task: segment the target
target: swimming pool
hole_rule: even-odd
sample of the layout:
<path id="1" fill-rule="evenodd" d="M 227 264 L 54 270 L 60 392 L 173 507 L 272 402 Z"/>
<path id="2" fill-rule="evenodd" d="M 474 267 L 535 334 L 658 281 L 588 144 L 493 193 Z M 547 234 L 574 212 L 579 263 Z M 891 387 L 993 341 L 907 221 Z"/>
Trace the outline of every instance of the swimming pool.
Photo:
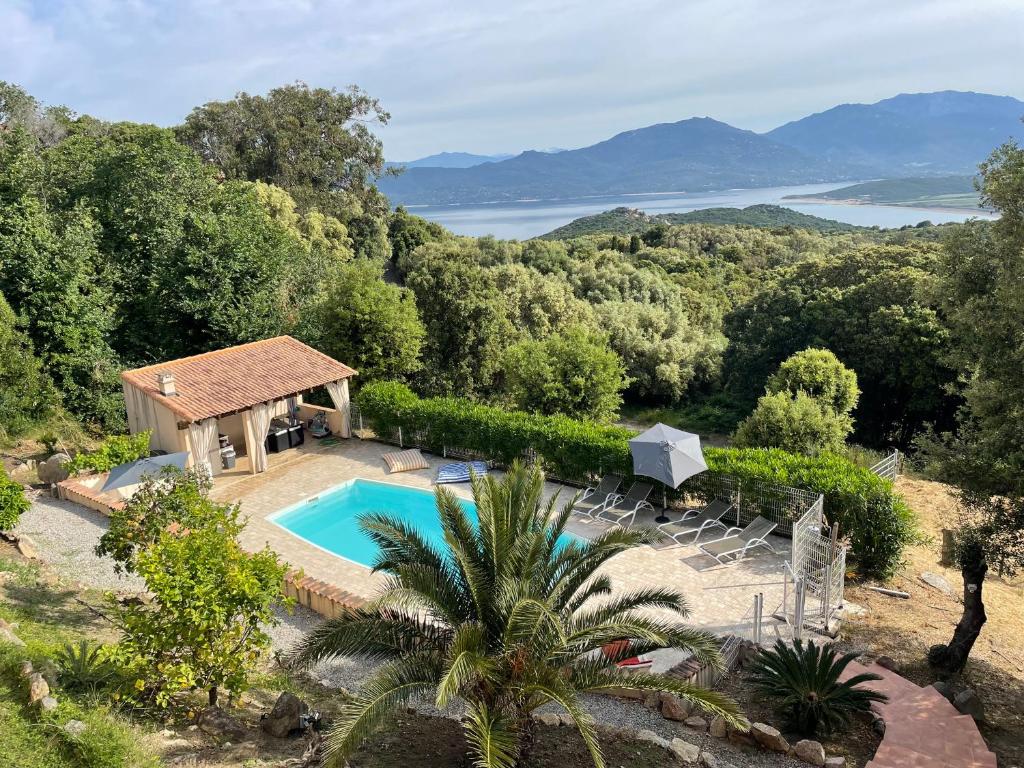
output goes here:
<path id="1" fill-rule="evenodd" d="M 317 496 L 272 514 L 268 520 L 307 542 L 335 555 L 368 567 L 372 566 L 379 551 L 375 543 L 359 529 L 358 518 L 365 514 L 379 512 L 397 514 L 410 523 L 432 544 L 439 548 L 445 547 L 433 491 L 357 478 L 335 487 Z M 473 522 L 477 521 L 476 507 L 472 501 L 460 498 L 459 501 Z M 576 538 L 570 534 L 563 534 L 562 540 L 569 541 Z"/>

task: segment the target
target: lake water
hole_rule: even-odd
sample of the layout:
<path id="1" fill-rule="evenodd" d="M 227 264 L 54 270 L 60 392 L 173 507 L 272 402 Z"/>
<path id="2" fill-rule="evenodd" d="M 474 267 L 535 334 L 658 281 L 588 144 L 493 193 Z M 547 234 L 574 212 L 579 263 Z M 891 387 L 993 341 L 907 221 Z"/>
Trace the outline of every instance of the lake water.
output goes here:
<path id="1" fill-rule="evenodd" d="M 893 228 L 928 220 L 937 223 L 965 220 L 970 217 L 991 218 L 989 213 L 863 204 L 795 203 L 783 200 L 785 196 L 810 194 L 837 189 L 853 182 L 840 183 L 779 187 L 688 194 L 677 193 L 606 196 L 560 201 L 531 201 L 477 205 L 408 206 L 410 212 L 441 224 L 456 234 L 472 236 L 492 235 L 504 239 L 526 239 L 547 233 L 575 219 L 623 206 L 639 209 L 651 214 L 684 212 L 711 207 L 745 207 L 756 204 L 778 204 L 806 214 L 857 225 Z"/>

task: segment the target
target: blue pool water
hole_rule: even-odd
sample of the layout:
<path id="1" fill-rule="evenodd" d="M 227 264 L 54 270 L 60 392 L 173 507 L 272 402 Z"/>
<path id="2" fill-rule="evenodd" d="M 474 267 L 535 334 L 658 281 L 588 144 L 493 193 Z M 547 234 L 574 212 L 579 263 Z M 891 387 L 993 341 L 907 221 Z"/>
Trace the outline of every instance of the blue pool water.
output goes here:
<path id="1" fill-rule="evenodd" d="M 359 529 L 358 518 L 366 513 L 384 512 L 398 515 L 410 523 L 431 543 L 440 549 L 444 547 L 443 535 L 436 508 L 434 494 L 430 491 L 362 479 L 355 479 L 333 488 L 315 497 L 275 513 L 269 519 L 291 533 L 331 553 L 366 566 L 372 566 L 379 551 L 376 545 Z M 471 501 L 460 499 L 461 504 L 473 522 L 477 521 L 476 507 Z M 562 538 L 567 541 L 574 537 L 566 533 Z"/>

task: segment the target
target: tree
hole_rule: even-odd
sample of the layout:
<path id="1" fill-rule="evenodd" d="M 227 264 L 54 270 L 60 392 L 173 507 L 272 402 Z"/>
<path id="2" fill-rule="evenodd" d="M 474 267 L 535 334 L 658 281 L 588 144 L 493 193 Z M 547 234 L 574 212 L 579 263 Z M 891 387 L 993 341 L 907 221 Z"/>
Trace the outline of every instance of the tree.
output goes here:
<path id="1" fill-rule="evenodd" d="M 417 216 L 409 214 L 405 208 L 399 205 L 389 219 L 388 238 L 390 243 L 392 260 L 396 262 L 408 256 L 419 246 L 429 242 L 435 242 L 445 239 L 447 234 L 442 226 Z"/>
<path id="2" fill-rule="evenodd" d="M 803 392 L 792 395 L 786 392 L 764 394 L 759 400 L 753 412 L 739 424 L 734 435 L 733 442 L 738 447 L 780 448 L 792 453 L 815 455 L 823 451 L 841 452 L 851 428 L 849 418 L 838 415 L 829 409 L 823 408 L 820 402 Z"/>
<path id="3" fill-rule="evenodd" d="M 114 605 L 122 636 L 113 655 L 135 679 L 132 697 L 166 707 L 177 694 L 192 690 L 207 690 L 210 705 L 216 704 L 222 686 L 233 696 L 241 692 L 269 640 L 264 628 L 275 622 L 273 607 L 282 601 L 281 587 L 286 569 L 269 548 L 253 554 L 242 548 L 237 537 L 244 527 L 239 506 L 213 503 L 205 495 L 203 479 L 191 473 L 146 480 L 140 493 L 115 512 L 111 529 L 102 538 L 97 551 L 114 555 L 123 568 L 142 577 L 153 600 L 147 604 Z"/>
<path id="4" fill-rule="evenodd" d="M 837 414 L 847 416 L 856 405 L 860 394 L 856 373 L 843 365 L 833 352 L 828 350 L 811 348 L 794 354 L 783 362 L 776 373 L 768 380 L 767 389 L 770 393 L 786 392 L 793 396 L 802 391 Z"/>
<path id="5" fill-rule="evenodd" d="M 57 396 L 48 380 L 42 372 L 39 360 L 35 356 L 30 340 L 17 328 L 15 315 L 0 292 L 0 442 L 20 436 L 34 423 L 43 420 L 52 410 L 57 400 Z"/>
<path id="6" fill-rule="evenodd" d="M 698 661 L 720 664 L 713 637 L 669 618 L 654 618 L 644 609 L 657 608 L 682 619 L 688 612 L 682 596 L 668 589 L 648 588 L 613 595 L 609 578 L 596 572 L 613 555 L 651 540 L 650 532 L 612 528 L 589 541 L 561 539 L 572 508 L 542 501 L 544 480 L 540 470 L 514 465 L 502 481 L 489 477 L 473 479 L 473 492 L 479 523 L 472 522 L 456 496 L 442 487 L 436 493 L 438 513 L 451 552 L 440 552 L 402 519 L 385 513 L 364 517 L 360 524 L 381 550 L 374 569 L 389 574 L 387 587 L 374 603 L 325 621 L 301 642 L 293 657 L 298 666 L 309 666 L 329 658 L 354 655 L 382 662 L 355 698 L 344 704 L 338 726 L 327 737 L 328 759 L 336 766 L 398 707 L 418 695 L 431 695 L 440 708 L 460 698 L 468 709 L 462 725 L 475 764 L 487 768 L 517 767 L 527 763 L 535 725 L 530 713 L 551 702 L 570 715 L 598 767 L 604 766 L 593 721 L 580 702 L 580 693 L 621 688 L 670 692 L 734 723 L 741 721 L 734 704 L 722 695 L 662 674 L 624 672 L 615 662 L 664 647 L 689 649 Z"/>
<path id="7" fill-rule="evenodd" d="M 621 359 L 609 346 L 607 336 L 583 327 L 576 326 L 567 328 L 543 340 L 524 340 L 510 347 L 506 352 L 502 368 L 504 376 L 504 392 L 516 408 L 545 415 L 561 414 L 575 418 L 610 421 L 616 417 L 622 401 L 622 393 L 628 382 Z"/>
<path id="8" fill-rule="evenodd" d="M 418 316 L 414 295 L 410 290 L 385 282 L 378 267 L 366 262 L 355 262 L 334 269 L 324 297 L 315 311 L 315 329 L 311 331 L 311 343 L 329 355 L 345 362 L 360 372 L 360 381 L 367 382 L 384 379 L 406 380 L 422 368 L 420 354 L 426 332 Z"/>
<path id="9" fill-rule="evenodd" d="M 962 615 L 949 643 L 931 648 L 928 660 L 944 675 L 962 670 L 986 620 L 983 596 L 984 579 L 991 566 L 1008 575 L 1024 566 L 1024 347 L 1020 343 L 1020 324 L 1024 309 L 1024 151 L 1011 142 L 996 150 L 981 167 L 982 201 L 1002 214 L 992 225 L 975 222 L 960 227 L 947 242 L 941 288 L 942 302 L 956 341 L 951 357 L 967 381 L 957 429 L 942 456 L 946 476 L 959 486 L 963 511 L 955 532 L 957 559 L 964 583 Z"/>

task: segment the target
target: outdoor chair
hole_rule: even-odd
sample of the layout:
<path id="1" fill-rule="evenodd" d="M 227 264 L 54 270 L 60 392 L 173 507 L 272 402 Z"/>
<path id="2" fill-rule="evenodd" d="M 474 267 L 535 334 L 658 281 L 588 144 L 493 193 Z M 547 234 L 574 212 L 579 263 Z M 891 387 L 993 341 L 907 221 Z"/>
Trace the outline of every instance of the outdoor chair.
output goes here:
<path id="1" fill-rule="evenodd" d="M 621 658 L 629 649 L 630 640 L 616 640 L 601 647 L 601 654 L 609 661 L 613 661 L 618 668 L 630 672 L 645 672 L 650 670 L 654 660 L 644 656 L 634 656 L 626 658 Z"/>
<path id="2" fill-rule="evenodd" d="M 624 527 L 628 527 L 635 519 L 636 515 L 640 509 L 655 509 L 647 500 L 654 487 L 649 483 L 634 482 L 625 495 L 616 495 L 609 499 L 608 503 L 594 515 L 595 519 L 606 520 L 621 526 L 626 519 L 630 520 Z"/>
<path id="3" fill-rule="evenodd" d="M 682 544 L 681 539 L 691 534 L 695 534 L 694 543 L 696 543 L 705 530 L 716 528 L 728 529 L 726 525 L 722 522 L 722 518 L 730 512 L 735 511 L 735 505 L 728 501 L 720 499 L 715 499 L 701 509 L 689 509 L 679 517 L 659 525 L 657 530 L 678 544 Z"/>
<path id="4" fill-rule="evenodd" d="M 616 475 L 608 475 L 603 477 L 597 486 L 586 488 L 573 507 L 572 512 L 591 517 L 598 511 L 603 508 L 616 493 L 621 485 L 622 479 Z"/>
<path id="5" fill-rule="evenodd" d="M 737 560 L 742 559 L 749 551 L 763 546 L 775 553 L 774 548 L 766 542 L 766 538 L 777 526 L 777 524 L 759 516 L 744 528 L 733 527 L 728 529 L 722 538 L 709 541 L 698 545 L 701 552 L 713 558 L 721 564 L 725 564 L 725 558 L 733 557 Z"/>

